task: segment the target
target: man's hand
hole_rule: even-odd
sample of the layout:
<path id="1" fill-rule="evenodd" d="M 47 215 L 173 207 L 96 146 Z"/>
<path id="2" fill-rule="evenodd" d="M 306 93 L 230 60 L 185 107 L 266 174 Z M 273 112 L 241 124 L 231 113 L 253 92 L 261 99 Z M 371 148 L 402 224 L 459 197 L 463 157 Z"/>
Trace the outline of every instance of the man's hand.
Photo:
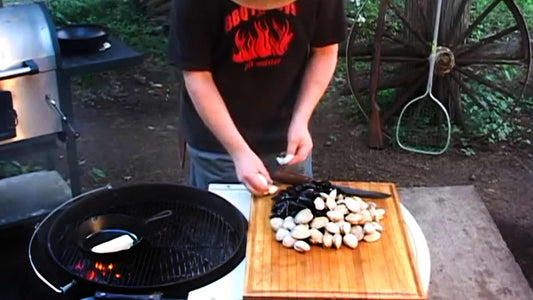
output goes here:
<path id="1" fill-rule="evenodd" d="M 292 122 L 289 128 L 288 133 L 288 145 L 286 153 L 294 155 L 294 157 L 287 163 L 290 165 L 298 164 L 306 159 L 310 154 L 312 150 L 313 146 L 312 138 L 310 133 L 308 129 L 307 123 L 299 122 Z"/>
<path id="2" fill-rule="evenodd" d="M 266 195 L 269 191 L 269 184 L 272 183 L 269 173 L 261 160 L 252 150 L 248 151 L 243 151 L 236 153 L 232 156 L 235 166 L 237 177 L 254 195 Z M 259 177 L 263 175 L 263 179 Z M 266 179 L 266 182 L 263 180 Z"/>
<path id="3" fill-rule="evenodd" d="M 261 173 L 267 180 L 267 184 L 272 182 L 268 172 L 259 157 L 253 152 L 237 129 L 217 88 L 213 81 L 212 74 L 206 71 L 190 71 L 184 73 L 184 77 L 186 86 L 193 103 L 199 115 L 206 125 L 221 143 L 232 158 L 234 162 L 237 176 L 239 180 L 245 184 L 250 191 L 257 195 L 264 195 L 268 190 L 268 185 L 257 176 Z"/>
<path id="4" fill-rule="evenodd" d="M 288 162 L 290 166 L 304 161 L 311 152 L 313 145 L 311 136 L 309 132 L 308 125 L 312 113 L 326 89 L 333 75 L 337 61 L 338 49 L 338 45 L 334 44 L 328 46 L 311 49 L 311 55 L 304 74 L 301 89 L 295 107 L 292 119 L 288 131 L 288 146 L 286 152 L 287 155 L 294 155 L 294 158 Z"/>

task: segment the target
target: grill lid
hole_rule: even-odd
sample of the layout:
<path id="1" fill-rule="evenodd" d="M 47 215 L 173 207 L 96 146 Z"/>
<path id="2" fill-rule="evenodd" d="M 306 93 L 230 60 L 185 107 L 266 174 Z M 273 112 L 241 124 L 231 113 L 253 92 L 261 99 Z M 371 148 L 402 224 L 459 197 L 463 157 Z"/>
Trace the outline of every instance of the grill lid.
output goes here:
<path id="1" fill-rule="evenodd" d="M 57 68 L 56 54 L 57 44 L 55 37 L 55 27 L 52 22 L 49 14 L 44 4 L 29 4 L 25 5 L 19 5 L 0 8 L 0 71 L 23 66 L 24 62 L 32 60 L 37 64 L 40 72 L 52 70 Z"/>

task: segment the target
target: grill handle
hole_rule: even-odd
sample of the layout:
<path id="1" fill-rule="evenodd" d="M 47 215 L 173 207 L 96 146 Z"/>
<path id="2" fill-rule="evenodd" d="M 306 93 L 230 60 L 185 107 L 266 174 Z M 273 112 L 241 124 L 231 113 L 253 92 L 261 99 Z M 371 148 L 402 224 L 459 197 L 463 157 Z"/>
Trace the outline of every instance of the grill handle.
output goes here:
<path id="1" fill-rule="evenodd" d="M 162 294 L 163 293 L 157 293 L 142 295 L 133 295 L 119 294 L 103 292 L 96 292 L 94 298 L 95 299 L 107 299 L 120 300 L 124 299 L 137 300 L 161 300 Z"/>
<path id="2" fill-rule="evenodd" d="M 53 108 L 60 117 L 63 124 L 67 126 L 70 132 L 75 138 L 79 138 L 80 137 L 80 133 L 76 130 L 75 130 L 70 122 L 63 112 L 60 109 L 56 101 L 48 95 L 46 95 L 45 98 L 46 102 Z"/>
<path id="3" fill-rule="evenodd" d="M 35 74 L 39 72 L 39 69 L 36 63 L 32 60 L 28 60 L 23 62 L 21 67 L 18 67 L 0 71 L 0 80 L 3 80 L 12 78 L 25 75 Z"/>
<path id="4" fill-rule="evenodd" d="M 75 197 L 67 201 L 60 205 L 52 211 L 40 222 L 36 226 L 35 230 L 31 236 L 28 248 L 28 257 L 32 268 L 37 277 L 42 281 L 55 292 L 59 294 L 63 294 L 67 292 L 71 288 L 77 284 L 75 280 L 72 281 L 64 286 L 58 288 L 49 282 L 37 269 L 33 261 L 32 254 L 32 248 L 33 242 L 38 232 L 43 224 L 53 215 L 58 211 L 67 205 L 79 199 L 84 197 L 98 192 L 112 189 L 112 186 L 109 184 L 105 186 L 94 190 L 86 192 Z"/>

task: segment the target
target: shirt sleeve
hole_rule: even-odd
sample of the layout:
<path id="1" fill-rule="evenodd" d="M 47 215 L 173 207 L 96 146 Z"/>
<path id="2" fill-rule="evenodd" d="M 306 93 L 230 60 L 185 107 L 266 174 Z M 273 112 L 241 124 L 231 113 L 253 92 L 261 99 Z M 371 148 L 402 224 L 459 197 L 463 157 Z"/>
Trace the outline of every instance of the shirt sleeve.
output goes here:
<path id="1" fill-rule="evenodd" d="M 312 47 L 322 47 L 341 42 L 345 40 L 347 31 L 346 18 L 344 4 L 344 0 L 319 0 L 319 4 L 314 34 L 311 44 Z"/>
<path id="2" fill-rule="evenodd" d="M 201 71 L 210 70 L 212 65 L 211 54 L 211 48 L 213 44 L 213 19 L 209 14 L 210 7 L 209 0 L 172 0 L 172 6 L 170 16 L 170 26 L 168 42 L 168 59 L 180 69 L 190 71 Z"/>

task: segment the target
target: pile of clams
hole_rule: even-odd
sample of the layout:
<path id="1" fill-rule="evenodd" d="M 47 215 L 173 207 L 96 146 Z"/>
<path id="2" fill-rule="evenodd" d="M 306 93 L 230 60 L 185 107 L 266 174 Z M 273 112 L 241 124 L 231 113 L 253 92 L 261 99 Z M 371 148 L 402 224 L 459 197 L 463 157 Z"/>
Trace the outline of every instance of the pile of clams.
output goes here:
<path id="1" fill-rule="evenodd" d="M 277 241 L 281 242 L 283 246 L 294 249 L 299 252 L 306 252 L 311 250 L 311 244 L 320 245 L 326 248 L 334 248 L 339 249 L 343 244 L 351 248 L 356 248 L 360 241 L 373 242 L 379 240 L 383 231 L 383 227 L 380 223 L 384 216 L 385 210 L 376 206 L 374 202 L 366 202 L 358 197 L 341 194 L 327 181 L 314 181 L 293 186 L 281 191 L 272 198 L 273 204 L 270 224 L 275 234 Z"/>

